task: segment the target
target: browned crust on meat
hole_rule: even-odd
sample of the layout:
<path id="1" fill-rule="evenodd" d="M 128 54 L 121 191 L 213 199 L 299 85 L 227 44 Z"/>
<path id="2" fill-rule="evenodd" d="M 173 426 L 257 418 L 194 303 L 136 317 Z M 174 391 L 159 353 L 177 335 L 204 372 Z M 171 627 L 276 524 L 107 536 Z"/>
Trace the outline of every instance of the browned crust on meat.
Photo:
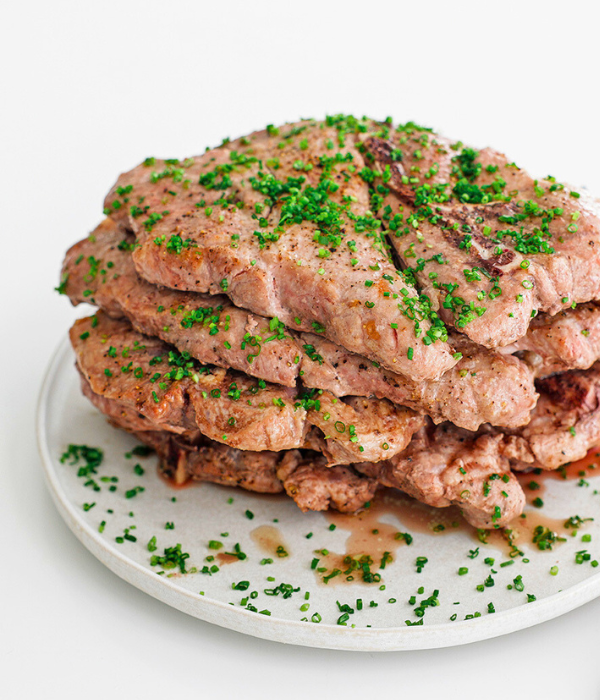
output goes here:
<path id="1" fill-rule="evenodd" d="M 352 463 L 362 456 L 376 461 L 399 452 L 407 446 L 413 433 L 423 424 L 423 418 L 410 409 L 399 407 L 384 399 L 337 399 L 326 391 L 316 394 L 317 401 L 305 408 L 296 390 L 254 380 L 241 373 L 198 364 L 159 340 L 134 331 L 127 321 L 112 319 L 100 310 L 94 317 L 78 320 L 69 332 L 79 368 L 95 394 L 118 401 L 145 417 L 150 423 L 177 434 L 198 431 L 212 439 L 242 450 L 282 450 L 302 447 L 311 424 L 321 429 L 326 437 L 325 451 L 329 465 Z"/>

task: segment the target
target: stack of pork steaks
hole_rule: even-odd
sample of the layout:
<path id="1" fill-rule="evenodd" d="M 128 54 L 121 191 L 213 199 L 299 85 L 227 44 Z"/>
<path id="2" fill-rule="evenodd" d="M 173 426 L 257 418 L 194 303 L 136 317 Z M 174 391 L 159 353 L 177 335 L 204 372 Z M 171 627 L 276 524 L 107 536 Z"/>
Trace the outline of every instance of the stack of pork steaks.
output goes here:
<path id="1" fill-rule="evenodd" d="M 260 131 L 184 160 L 149 159 L 119 178 L 105 200 L 105 219 L 90 235 L 67 251 L 60 288 L 73 302 L 97 305 L 96 314 L 76 322 L 70 332 L 84 395 L 114 423 L 157 450 L 164 470 L 180 483 L 190 478 L 272 493 L 285 491 L 304 510 L 358 511 L 372 501 L 379 486 L 397 488 L 432 506 L 458 505 L 469 522 L 480 528 L 502 527 L 521 512 L 526 499 L 514 472 L 537 468 L 551 470 L 584 455 L 600 436 L 600 304 L 600 204 L 552 177 L 535 180 L 505 156 L 491 149 L 475 150 L 410 122 L 401 126 L 338 114 L 323 121 L 305 121 Z"/>

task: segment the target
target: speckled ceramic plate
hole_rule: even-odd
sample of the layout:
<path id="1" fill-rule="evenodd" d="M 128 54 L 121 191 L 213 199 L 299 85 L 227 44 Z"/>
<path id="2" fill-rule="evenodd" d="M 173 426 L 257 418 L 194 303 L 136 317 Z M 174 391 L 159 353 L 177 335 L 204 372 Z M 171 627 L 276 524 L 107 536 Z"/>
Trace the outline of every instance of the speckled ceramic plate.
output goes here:
<path id="1" fill-rule="evenodd" d="M 113 429 L 80 393 L 73 355 L 65 340 L 52 361 L 41 392 L 37 421 L 38 438 L 47 482 L 59 512 L 82 543 L 113 572 L 145 592 L 190 615 L 244 633 L 281 642 L 317 647 L 371 651 L 435 648 L 473 642 L 526 628 L 572 610 L 600 594 L 600 570 L 591 565 L 600 554 L 600 476 L 587 469 L 583 479 L 576 473 L 583 467 L 570 468 L 567 480 L 532 476 L 542 487 L 530 493 L 545 502 L 541 510 L 528 506 L 528 525 L 515 543 L 524 554 L 511 558 L 508 544 L 496 533 L 487 544 L 478 541 L 476 532 L 462 524 L 458 513 L 423 508 L 408 499 L 386 495 L 359 519 L 319 513 L 301 513 L 292 501 L 281 496 L 269 497 L 207 484 L 174 490 L 158 475 L 156 457 L 130 455 L 136 441 L 123 432 Z M 80 475 L 80 465 L 60 458 L 71 443 L 102 448 L 105 457 L 95 473 Z M 535 524 L 548 525 L 566 540 L 542 552 L 531 541 Z M 371 554 L 373 582 L 365 582 L 363 569 L 330 576 L 337 568 L 348 572 L 347 556 L 362 553 Z M 188 557 L 183 563 L 187 573 L 160 564 L 177 557 L 177 544 Z M 579 528 L 564 528 L 562 524 L 573 515 L 586 520 Z"/>

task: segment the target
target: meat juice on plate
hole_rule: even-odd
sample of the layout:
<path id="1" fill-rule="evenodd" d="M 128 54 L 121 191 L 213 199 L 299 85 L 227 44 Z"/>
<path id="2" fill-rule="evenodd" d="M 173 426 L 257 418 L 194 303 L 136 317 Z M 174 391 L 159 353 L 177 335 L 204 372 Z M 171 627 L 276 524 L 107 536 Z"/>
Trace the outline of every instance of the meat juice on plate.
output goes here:
<path id="1" fill-rule="evenodd" d="M 325 513 L 329 526 L 349 531 L 344 554 L 325 549 L 315 551 L 312 565 L 318 580 L 329 585 L 360 581 L 364 583 L 378 583 L 381 579 L 380 571 L 393 562 L 395 553 L 399 548 L 412 542 L 412 533 L 418 532 L 434 536 L 469 528 L 461 517 L 457 508 L 452 507 L 441 510 L 423 504 L 398 491 L 387 489 L 379 492 L 372 505 L 357 515 L 345 515 L 332 510 Z M 400 524 L 394 525 L 381 519 L 388 514 L 398 518 Z"/>
<path id="2" fill-rule="evenodd" d="M 250 531 L 250 536 L 254 543 L 265 553 L 275 557 L 281 558 L 289 556 L 291 552 L 289 547 L 285 542 L 281 532 L 279 528 L 272 525 L 262 525 Z"/>

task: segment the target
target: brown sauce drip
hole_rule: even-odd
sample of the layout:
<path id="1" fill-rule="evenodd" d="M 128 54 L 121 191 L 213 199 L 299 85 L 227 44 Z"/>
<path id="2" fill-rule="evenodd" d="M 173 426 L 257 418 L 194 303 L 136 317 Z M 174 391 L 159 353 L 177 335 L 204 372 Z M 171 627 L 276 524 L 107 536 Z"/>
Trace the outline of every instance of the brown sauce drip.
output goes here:
<path id="1" fill-rule="evenodd" d="M 357 515 L 346 515 L 331 511 L 325 514 L 329 522 L 349 532 L 344 553 L 329 552 L 326 556 L 314 554 L 319 560 L 317 567 L 327 567 L 325 572 L 315 572 L 319 581 L 338 568 L 342 573 L 329 579 L 327 586 L 362 580 L 361 571 L 346 572 L 350 566 L 344 561 L 347 556 L 357 558 L 366 554 L 373 560 L 371 571 L 384 577 L 386 571 L 379 568 L 384 552 L 389 552 L 392 556 L 405 541 L 395 537 L 398 532 L 427 534 L 434 537 L 461 530 L 469 534 L 473 542 L 485 549 L 486 545 L 498 549 L 508 558 L 517 549 L 528 553 L 541 551 L 533 539 L 537 526 L 546 528 L 561 538 L 569 538 L 575 531 L 584 532 L 588 523 L 583 523 L 578 530 L 565 526 L 569 516 L 562 518 L 550 518 L 537 509 L 527 508 L 522 517 L 517 517 L 504 529 L 486 531 L 485 542 L 480 541 L 479 531 L 464 520 L 457 507 L 435 508 L 419 502 L 403 493 L 390 490 L 378 493 L 378 498 L 369 509 Z M 576 466 L 571 465 L 568 478 L 580 478 L 579 473 L 585 466 L 582 459 Z M 380 518 L 385 514 L 392 514 L 399 522 L 398 526 L 383 522 Z M 554 541 L 551 549 L 542 551 L 552 551 L 563 543 Z"/>
<path id="2" fill-rule="evenodd" d="M 526 510 L 521 517 L 516 518 L 511 524 L 512 531 L 518 535 L 518 539 L 530 543 L 535 529 L 539 526 L 545 527 L 562 536 L 568 534 L 569 530 L 565 526 L 566 518 L 551 518 L 538 511 Z"/>
<path id="3" fill-rule="evenodd" d="M 529 505 L 546 492 L 546 488 L 548 480 L 567 481 L 578 480 L 600 475 L 600 448 L 597 446 L 590 449 L 584 458 L 567 464 L 556 470 L 524 473 L 517 473 L 516 475 L 522 487 Z M 547 528 L 561 537 L 570 537 L 577 529 L 565 526 L 572 514 L 567 514 L 562 518 L 550 518 L 537 509 L 529 508 L 524 511 L 525 517 L 517 517 L 508 527 L 515 535 L 515 543 L 520 549 L 523 545 L 529 549 L 538 550 L 537 545 L 531 541 L 536 527 L 541 526 Z M 502 538 L 499 532 L 492 532 L 487 541 L 500 547 Z M 579 531 L 585 531 L 587 523 L 583 522 L 580 526 Z M 530 488 L 531 481 L 538 487 Z M 505 550 L 507 547 L 506 540 L 503 540 Z M 556 542 L 553 546 L 559 546 L 561 542 Z"/>
<path id="4" fill-rule="evenodd" d="M 320 582 L 336 569 L 341 570 L 341 574 L 328 579 L 327 585 L 335 585 L 355 581 L 363 581 L 363 574 L 360 570 L 348 571 L 350 567 L 347 557 L 357 560 L 366 555 L 373 561 L 370 567 L 372 573 L 381 575 L 382 580 L 386 570 L 379 567 L 386 552 L 392 559 L 388 559 L 386 566 L 390 565 L 397 549 L 406 543 L 402 537 L 397 538 L 398 533 L 407 532 L 411 534 L 418 532 L 437 536 L 469 527 L 462 518 L 457 508 L 453 507 L 441 509 L 425 505 L 398 491 L 389 490 L 378 492 L 377 498 L 371 507 L 357 515 L 349 515 L 331 511 L 325 513 L 327 520 L 339 528 L 349 531 L 344 554 L 329 551 L 328 555 L 314 554 L 319 560 L 317 568 L 327 568 L 324 572 L 315 571 L 317 577 Z M 391 514 L 399 520 L 398 526 L 381 520 L 384 514 Z M 380 583 L 376 580 L 371 583 Z"/>
<path id="5" fill-rule="evenodd" d="M 464 520 L 459 509 L 455 506 L 437 508 L 423 503 L 399 491 L 392 489 L 377 493 L 377 498 L 370 510 L 379 516 L 386 514 L 391 514 L 399 520 L 401 532 L 405 529 L 412 533 L 418 532 L 422 534 L 441 535 L 457 530 L 466 529 L 470 527 Z"/>
<path id="6" fill-rule="evenodd" d="M 220 552 L 215 557 L 219 564 L 222 565 L 230 564 L 239 561 L 239 559 L 236 555 Z"/>
<path id="7" fill-rule="evenodd" d="M 565 523 L 568 518 L 551 518 L 536 510 L 526 509 L 524 513 L 509 523 L 505 529 L 487 531 L 485 538 L 486 542 L 482 543 L 479 539 L 476 531 L 474 531 L 475 538 L 480 544 L 493 546 L 501 551 L 507 558 L 515 554 L 515 550 L 541 551 L 538 546 L 533 540 L 536 528 L 540 526 L 549 530 L 562 538 L 570 536 L 573 530 L 565 527 Z M 552 550 L 562 543 L 556 540 L 552 545 Z M 511 541 L 514 546 L 511 548 Z"/>
<path id="8" fill-rule="evenodd" d="M 274 558 L 279 558 L 287 556 L 291 553 L 289 548 L 284 541 L 280 531 L 277 527 L 270 525 L 261 525 L 250 532 L 250 537 L 262 551 Z"/>

